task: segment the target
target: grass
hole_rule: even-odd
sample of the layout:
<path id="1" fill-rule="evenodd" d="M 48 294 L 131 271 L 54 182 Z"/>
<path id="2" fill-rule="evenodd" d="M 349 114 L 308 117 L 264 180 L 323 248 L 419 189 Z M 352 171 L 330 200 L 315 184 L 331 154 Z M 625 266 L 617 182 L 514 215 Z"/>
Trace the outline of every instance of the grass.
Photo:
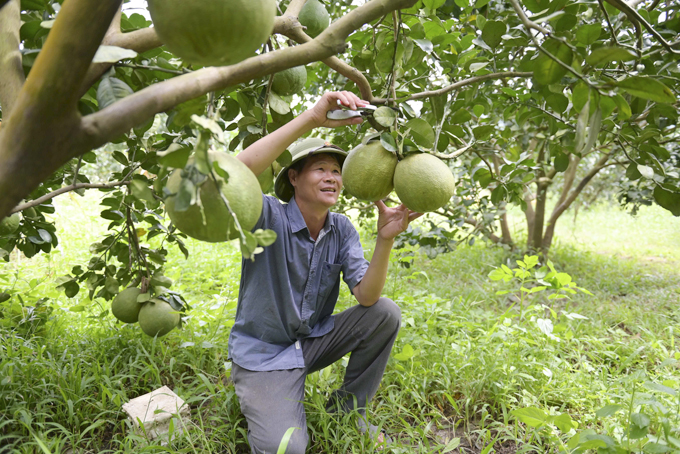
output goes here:
<path id="1" fill-rule="evenodd" d="M 579 452 L 598 445 L 632 451 L 671 448 L 680 435 L 680 408 L 678 371 L 680 319 L 679 227 L 676 220 L 659 209 L 645 207 L 635 219 L 610 207 L 580 212 L 575 224 L 563 218 L 551 257 L 556 266 L 593 294 L 577 293 L 568 300 L 548 300 L 548 290 L 525 297 L 521 318 L 517 303 L 520 283 L 491 282 L 487 274 L 502 263 L 516 269 L 516 258 L 481 243 L 430 259 L 418 253 L 409 269 L 397 265 L 402 251 L 394 251 L 385 293 L 402 307 L 403 325 L 380 389 L 371 406 L 372 422 L 385 428 L 397 442 L 392 452 Z M 138 327 L 115 324 L 105 301 L 90 301 L 80 295 L 71 301 L 53 287 L 55 279 L 89 258 L 88 247 L 103 231 L 93 194 L 85 198 L 62 198 L 55 218 L 61 232 L 61 248 L 50 255 L 13 261 L 0 267 L 0 285 L 20 293 L 28 307 L 41 297 L 49 298 L 52 311 L 46 324 L 27 325 L 32 329 L 0 328 L 0 452 L 34 453 L 81 452 L 247 452 L 246 427 L 230 380 L 226 345 L 238 294 L 240 256 L 234 245 L 189 242 L 190 260 L 173 250 L 165 273 L 192 306 L 186 326 L 157 341 L 142 335 Z M 307 378 L 306 403 L 312 453 L 368 452 L 371 441 L 357 432 L 353 415 L 329 415 L 323 409 L 331 390 L 342 382 L 342 361 Z M 166 384 L 191 405 L 191 422 L 184 435 L 163 447 L 134 433 L 121 408 L 122 403 Z M 345 287 L 341 289 L 338 311 L 353 304 Z M 519 410 L 529 408 L 536 418 L 530 419 Z M 550 337 L 545 331 L 548 320 L 553 327 Z M 565 427 L 566 416 L 577 424 Z M 84 305 L 84 312 L 70 311 Z M 609 404 L 608 411 L 595 413 Z"/>

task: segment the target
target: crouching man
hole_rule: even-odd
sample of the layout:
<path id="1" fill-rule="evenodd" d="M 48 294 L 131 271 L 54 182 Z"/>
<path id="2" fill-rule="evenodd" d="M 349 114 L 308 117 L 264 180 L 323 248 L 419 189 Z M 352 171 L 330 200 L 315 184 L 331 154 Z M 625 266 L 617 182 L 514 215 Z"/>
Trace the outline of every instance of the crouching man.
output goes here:
<path id="1" fill-rule="evenodd" d="M 365 408 L 377 390 L 400 325 L 400 309 L 392 300 L 380 296 L 386 279 L 390 252 L 395 237 L 406 229 L 409 222 L 419 216 L 405 207 L 389 208 L 382 201 L 376 202 L 379 214 L 375 249 L 370 263 L 365 259 L 358 233 L 347 217 L 328 211 L 337 201 L 342 187 L 342 165 L 347 152 L 320 139 L 304 139 L 291 148 L 292 163 L 281 171 L 275 182 L 276 198 L 264 195 L 263 211 L 255 229 L 271 229 L 277 233 L 277 240 L 252 261 L 243 259 L 236 319 L 229 340 L 229 357 L 233 360 L 232 376 L 243 414 L 247 420 L 249 441 L 253 453 L 275 453 L 288 428 L 296 427 L 285 452 L 292 454 L 304 453 L 308 444 L 305 410 L 303 405 L 305 379 L 308 374 L 323 369 L 351 352 L 342 387 L 334 392 L 329 404 L 330 410 L 349 411 L 356 408 L 363 416 L 360 429 L 376 431 L 365 419 Z M 361 118 L 338 121 L 326 119 L 326 114 L 340 103 L 352 109 L 367 104 L 350 92 L 325 93 L 314 107 L 249 147 L 237 156 L 258 176 L 292 144 L 303 135 L 317 127 L 337 127 L 361 123 Z M 338 298 L 341 275 L 359 304 L 336 315 L 332 315 Z"/>

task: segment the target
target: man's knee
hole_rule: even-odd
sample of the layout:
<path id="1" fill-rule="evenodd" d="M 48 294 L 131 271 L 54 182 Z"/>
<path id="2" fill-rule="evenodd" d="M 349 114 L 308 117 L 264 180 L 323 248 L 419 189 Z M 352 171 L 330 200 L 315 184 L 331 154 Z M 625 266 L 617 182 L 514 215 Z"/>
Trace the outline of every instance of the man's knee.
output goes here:
<path id="1" fill-rule="evenodd" d="M 401 311 L 398 305 L 390 299 L 385 297 L 381 297 L 373 306 L 374 310 L 378 312 L 379 316 L 383 318 L 385 324 L 389 325 L 395 329 L 399 328 L 401 320 Z"/>
<path id="2" fill-rule="evenodd" d="M 287 454 L 305 454 L 309 440 L 306 428 L 295 428 L 295 429 L 287 445 L 285 452 Z M 251 446 L 254 454 L 273 454 L 277 453 L 283 437 L 268 436 L 267 439 L 259 440 L 250 439 Z"/>

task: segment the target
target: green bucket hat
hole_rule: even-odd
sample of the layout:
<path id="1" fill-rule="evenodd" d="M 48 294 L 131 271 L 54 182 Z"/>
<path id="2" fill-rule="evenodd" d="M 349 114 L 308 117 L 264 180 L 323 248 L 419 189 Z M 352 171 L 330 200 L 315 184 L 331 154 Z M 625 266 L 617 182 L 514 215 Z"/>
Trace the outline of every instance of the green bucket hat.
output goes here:
<path id="1" fill-rule="evenodd" d="M 280 171 L 276 178 L 275 185 L 275 193 L 278 198 L 285 202 L 289 202 L 294 194 L 294 189 L 288 177 L 288 171 L 292 165 L 307 157 L 315 154 L 328 153 L 336 154 L 341 167 L 345 158 L 348 154 L 348 152 L 319 138 L 307 138 L 294 145 L 290 150 L 292 158 L 291 163 Z"/>

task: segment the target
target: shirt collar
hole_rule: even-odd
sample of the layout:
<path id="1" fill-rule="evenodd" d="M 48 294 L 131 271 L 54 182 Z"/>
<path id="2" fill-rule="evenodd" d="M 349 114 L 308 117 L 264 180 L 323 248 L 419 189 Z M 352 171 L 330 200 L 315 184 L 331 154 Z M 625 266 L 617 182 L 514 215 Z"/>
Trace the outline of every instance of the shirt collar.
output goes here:
<path id="1" fill-rule="evenodd" d="M 287 212 L 291 230 L 294 234 L 304 229 L 308 229 L 305 221 L 296 202 L 294 195 L 290 200 L 287 206 Z M 335 225 L 334 218 L 329 210 L 323 229 L 323 231 L 328 231 Z"/>

